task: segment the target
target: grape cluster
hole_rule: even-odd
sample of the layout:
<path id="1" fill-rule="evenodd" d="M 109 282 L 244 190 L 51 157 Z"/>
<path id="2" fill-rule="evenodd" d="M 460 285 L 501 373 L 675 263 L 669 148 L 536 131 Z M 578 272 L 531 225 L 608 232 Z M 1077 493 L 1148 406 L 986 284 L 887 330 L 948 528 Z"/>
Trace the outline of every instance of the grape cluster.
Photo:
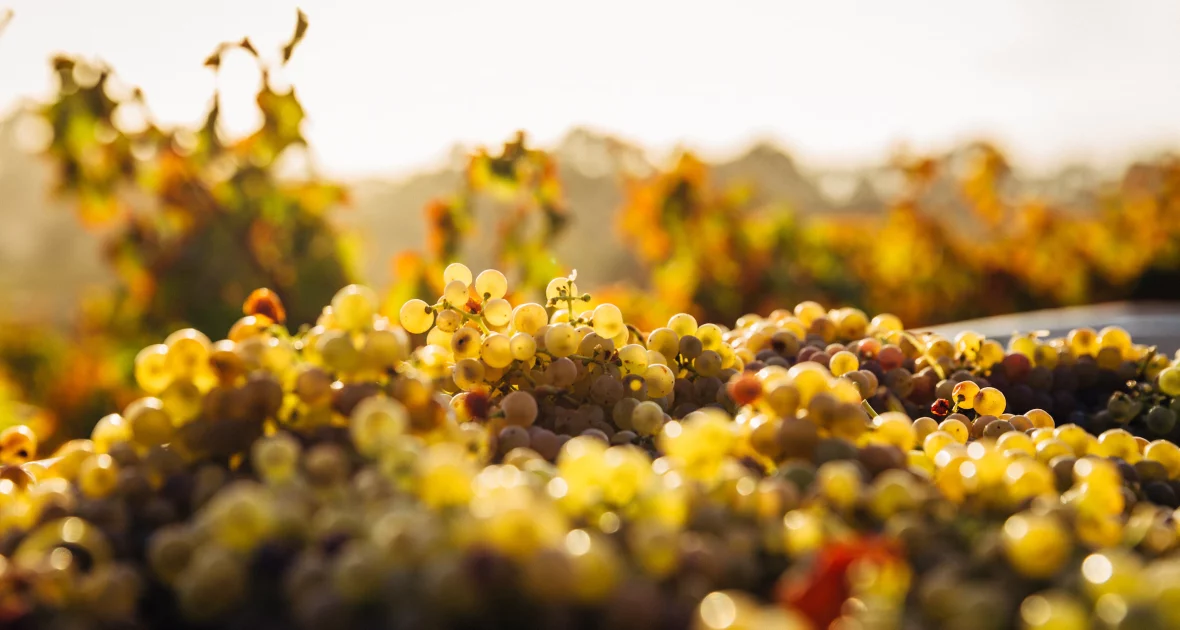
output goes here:
<path id="1" fill-rule="evenodd" d="M 967 331 L 952 339 L 906 331 L 896 317 L 806 303 L 723 327 L 681 313 L 651 332 L 627 324 L 619 308 L 578 291 L 575 276 L 553 279 L 540 301 L 513 301 L 505 275 L 451 264 L 437 301 L 408 300 L 384 314 L 377 295 L 365 286 L 344 287 L 312 327 L 291 334 L 274 293 L 255 291 L 224 341 L 185 329 L 137 354 L 134 375 L 145 396 L 97 422 L 91 434 L 46 455 L 28 427 L 7 429 L 0 441 L 0 627 L 691 628 L 700 630 L 862 628 L 1180 628 L 1180 450 L 1174 441 L 1180 368 L 1115 328 L 1073 331 L 1065 340 L 1016 335 L 1007 347 Z"/>

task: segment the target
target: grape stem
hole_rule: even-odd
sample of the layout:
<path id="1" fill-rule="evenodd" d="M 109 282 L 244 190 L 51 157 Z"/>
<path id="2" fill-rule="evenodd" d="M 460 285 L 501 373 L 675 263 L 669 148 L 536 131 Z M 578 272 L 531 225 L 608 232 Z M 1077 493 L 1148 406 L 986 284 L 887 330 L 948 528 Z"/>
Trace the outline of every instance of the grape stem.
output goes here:
<path id="1" fill-rule="evenodd" d="M 864 410 L 869 414 L 870 418 L 875 418 L 879 415 L 867 400 L 863 399 L 861 405 Z"/>

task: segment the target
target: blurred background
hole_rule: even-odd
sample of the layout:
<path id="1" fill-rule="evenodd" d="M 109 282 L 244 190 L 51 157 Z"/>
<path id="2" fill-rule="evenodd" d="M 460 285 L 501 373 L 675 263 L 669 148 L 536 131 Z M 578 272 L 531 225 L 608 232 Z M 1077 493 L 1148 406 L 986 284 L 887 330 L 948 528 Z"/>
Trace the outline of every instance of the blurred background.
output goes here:
<path id="1" fill-rule="evenodd" d="M 234 322 L 249 290 L 266 285 L 283 295 L 295 327 L 310 323 L 342 284 L 361 280 L 386 292 L 392 317 L 404 298 L 438 296 L 442 267 L 453 260 L 505 270 L 524 299 L 554 275 L 577 269 L 580 286 L 617 303 L 643 328 L 684 310 L 717 322 L 810 300 L 896 314 L 914 326 L 1061 306 L 1115 301 L 1180 299 L 1180 79 L 1173 67 L 1180 54 L 1180 5 L 1169 1 L 1003 0 L 967 6 L 927 0 L 889 2 L 600 2 L 578 7 L 552 2 L 304 2 L 0 0 L 0 426 L 24 420 L 76 434 L 134 394 L 130 366 L 137 350 L 186 325 L 220 338 Z"/>

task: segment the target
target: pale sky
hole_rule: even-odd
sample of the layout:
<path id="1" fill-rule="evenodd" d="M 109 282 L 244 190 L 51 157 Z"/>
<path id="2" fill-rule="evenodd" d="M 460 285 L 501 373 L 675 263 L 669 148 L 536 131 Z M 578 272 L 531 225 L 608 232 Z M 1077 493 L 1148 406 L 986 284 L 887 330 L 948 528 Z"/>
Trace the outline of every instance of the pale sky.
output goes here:
<path id="1" fill-rule="evenodd" d="M 309 35 L 286 74 L 303 97 L 310 119 L 308 133 L 321 167 L 341 176 L 398 174 L 440 159 L 456 143 L 497 143 L 522 127 L 542 142 L 553 142 L 572 126 L 586 125 L 662 151 L 680 143 L 716 153 L 739 151 L 757 138 L 775 138 L 797 156 L 826 166 L 875 161 L 901 140 L 921 148 L 940 148 L 981 134 L 998 139 L 1025 167 L 1042 168 L 1075 158 L 1107 166 L 1145 152 L 1180 147 L 1180 3 L 1175 0 L 990 0 L 981 3 L 938 0 L 677 1 L 453 0 L 0 0 L 16 17 L 0 40 L 0 112 L 9 112 L 21 98 L 50 92 L 49 56 L 58 50 L 107 60 L 127 82 L 141 86 L 159 119 L 195 122 L 207 103 L 214 81 L 201 62 L 219 41 L 249 36 L 262 51 L 273 52 L 292 30 L 296 5 L 311 16 Z M 241 57 L 229 60 L 222 81 L 227 119 L 239 132 L 250 127 L 250 95 L 258 77 Z"/>

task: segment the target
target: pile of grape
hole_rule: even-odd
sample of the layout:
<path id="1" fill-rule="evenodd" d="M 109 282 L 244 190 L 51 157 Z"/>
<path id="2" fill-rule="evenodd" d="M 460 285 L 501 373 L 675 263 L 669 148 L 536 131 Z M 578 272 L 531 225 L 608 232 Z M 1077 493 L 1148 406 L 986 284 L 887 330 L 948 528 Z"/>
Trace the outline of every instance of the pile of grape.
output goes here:
<path id="1" fill-rule="evenodd" d="M 98 421 L 89 439 L 72 440 L 45 458 L 32 431 L 18 426 L 0 437 L 0 626 L 14 628 L 480 628 L 775 630 L 1180 628 L 1180 448 L 1176 447 L 1180 368 L 1116 328 L 1074 330 L 1065 340 L 1016 335 L 1007 348 L 968 331 L 952 339 L 906 331 L 896 317 L 802 303 L 793 310 L 742 317 L 732 329 L 679 314 L 652 332 L 629 326 L 618 308 L 580 293 L 573 277 L 553 280 L 542 302 L 510 304 L 505 275 L 452 264 L 445 272 L 445 292 L 434 304 L 414 299 L 396 309 L 400 327 L 381 314 L 376 293 L 360 285 L 342 288 L 312 328 L 289 333 L 281 302 L 267 290 L 256 291 L 224 341 L 183 329 L 138 354 L 135 377 L 147 396 Z"/>

